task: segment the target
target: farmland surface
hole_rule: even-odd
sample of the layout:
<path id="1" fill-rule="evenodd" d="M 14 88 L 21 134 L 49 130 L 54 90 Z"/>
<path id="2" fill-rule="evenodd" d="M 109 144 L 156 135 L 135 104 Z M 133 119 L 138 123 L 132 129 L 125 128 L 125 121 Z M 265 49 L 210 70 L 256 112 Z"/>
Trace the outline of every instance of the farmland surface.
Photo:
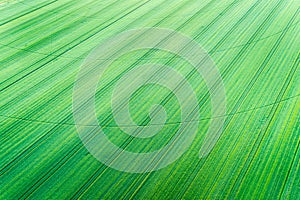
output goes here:
<path id="1" fill-rule="evenodd" d="M 8 0 L 0 2 L 0 172 L 0 199 L 175 199 L 299 199 L 300 195 L 300 12 L 300 0 L 187 0 L 100 0 Z M 93 49 L 111 37 L 128 30 L 147 27 L 165 28 L 183 34 L 199 44 L 210 56 L 221 75 L 226 94 L 226 114 L 218 116 L 213 116 L 210 96 L 217 92 L 208 88 L 204 77 L 197 73 L 191 64 L 178 55 L 157 49 L 142 49 L 128 52 L 113 60 L 98 82 L 94 100 L 96 117 L 103 131 L 112 143 L 127 151 L 138 153 L 154 152 L 167 145 L 182 125 L 182 106 L 174 91 L 157 84 L 145 84 L 134 92 L 127 105 L 133 122 L 140 127 L 150 127 L 153 132 L 159 130 L 153 137 L 141 138 L 126 134 L 124 130 L 136 128 L 127 124 L 117 124 L 112 107 L 112 95 L 120 80 L 132 70 L 146 64 L 154 63 L 167 66 L 180 74 L 193 90 L 199 109 L 197 120 L 191 120 L 187 125 L 197 124 L 195 137 L 190 146 L 178 159 L 161 169 L 151 171 L 162 160 L 155 160 L 147 165 L 150 172 L 140 173 L 131 173 L 116 169 L 100 162 L 89 152 L 78 135 L 78 127 L 93 127 L 88 117 L 83 116 L 83 123 L 76 126 L 73 107 L 74 86 L 85 59 Z M 198 157 L 211 121 L 216 118 L 224 120 L 222 131 L 208 156 Z M 175 81 L 174 76 L 169 76 L 162 70 L 157 70 L 148 77 L 151 69 L 138 75 L 149 79 Z M 166 119 L 162 124 L 155 124 L 151 119 L 155 114 L 149 112 L 157 103 L 164 108 Z M 183 93 L 186 105 L 193 100 L 188 94 Z M 139 79 L 132 76 L 128 89 Z M 172 47 L 181 41 L 165 41 Z M 128 41 L 123 47 L 130 47 L 136 43 Z M 125 104 L 117 102 L 117 106 L 120 111 Z M 222 105 L 214 105 L 221 110 Z M 139 165 L 137 160 L 131 165 Z"/>

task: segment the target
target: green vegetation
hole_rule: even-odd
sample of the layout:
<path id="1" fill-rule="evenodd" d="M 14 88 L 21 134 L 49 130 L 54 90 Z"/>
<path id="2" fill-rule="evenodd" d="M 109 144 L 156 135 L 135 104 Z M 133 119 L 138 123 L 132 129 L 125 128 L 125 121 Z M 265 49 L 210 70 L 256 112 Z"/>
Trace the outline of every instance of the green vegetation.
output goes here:
<path id="1" fill-rule="evenodd" d="M 0 199 L 68 199 L 72 198 L 95 199 L 118 199 L 122 198 L 153 199 L 299 199 L 300 193 L 300 56 L 300 17 L 299 0 L 275 0 L 271 1 L 255 0 L 191 0 L 187 1 L 161 0 L 107 0 L 99 1 L 85 0 L 41 1 L 33 0 L 12 0 L 0 2 L 0 161 Z M 162 148 L 180 127 L 180 104 L 171 91 L 161 86 L 153 84 L 145 85 L 135 92 L 129 103 L 129 107 L 132 119 L 141 126 L 147 126 L 150 120 L 149 110 L 154 103 L 164 105 L 168 118 L 164 126 L 158 134 L 150 138 L 143 139 L 130 137 L 121 130 L 114 120 L 111 108 L 111 95 L 118 80 L 130 69 L 143 64 L 156 63 L 168 65 L 177 71 L 186 78 L 197 96 L 200 108 L 199 124 L 199 128 L 195 139 L 187 151 L 176 161 L 163 169 L 149 173 L 135 174 L 117 171 L 97 161 L 84 146 L 78 136 L 73 117 L 72 103 L 73 87 L 82 63 L 91 50 L 109 38 L 124 31 L 144 27 L 157 27 L 173 29 L 192 38 L 207 50 L 221 73 L 226 91 L 227 105 L 227 113 L 225 117 L 224 129 L 214 148 L 207 157 L 199 159 L 199 151 L 209 125 L 211 114 L 211 108 L 208 90 L 202 77 L 193 72 L 193 67 L 182 58 L 165 51 L 155 50 L 144 50 L 128 52 L 113 62 L 99 81 L 95 101 L 97 117 L 105 133 L 113 143 L 129 151 L 138 152 L 150 152 Z M 157 71 L 157 77 L 163 72 Z"/>

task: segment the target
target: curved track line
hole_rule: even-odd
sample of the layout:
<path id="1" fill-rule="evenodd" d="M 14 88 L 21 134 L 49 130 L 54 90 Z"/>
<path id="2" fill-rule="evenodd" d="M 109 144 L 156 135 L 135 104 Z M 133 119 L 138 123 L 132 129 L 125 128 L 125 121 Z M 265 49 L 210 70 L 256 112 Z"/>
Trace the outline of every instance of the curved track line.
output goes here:
<path id="1" fill-rule="evenodd" d="M 279 31 L 269 35 L 253 41 L 251 43 L 247 43 L 241 44 L 234 46 L 222 49 L 215 51 L 216 52 L 222 52 L 238 48 L 248 45 L 253 44 L 260 42 L 261 42 L 277 35 L 285 31 L 286 28 L 289 29 L 299 24 L 300 22 L 300 20 L 298 21 L 289 27 L 288 28 L 286 27 L 283 29 Z M 5 44 L 1 43 L 0 42 L 0 46 L 4 46 L 9 48 L 19 50 L 19 51 L 23 51 L 34 54 L 49 56 L 53 56 L 53 57 L 70 59 L 77 60 L 81 60 L 85 59 L 85 57 L 81 57 L 63 56 L 59 56 L 59 54 L 53 54 L 43 53 L 38 51 L 34 51 L 26 49 L 20 48 Z M 153 58 L 142 58 L 137 60 L 155 60 L 170 59 L 170 57 L 155 57 Z M 109 59 L 94 59 L 97 60 L 101 61 L 104 60 L 111 60 Z M 129 59 L 117 59 L 118 61 L 127 60 Z"/>
<path id="2" fill-rule="evenodd" d="M 151 124 L 150 126 L 172 125 L 181 124 L 181 123 L 196 122 L 203 121 L 212 119 L 225 117 L 232 116 L 236 115 L 241 114 L 247 113 L 252 111 L 257 110 L 271 106 L 277 104 L 291 100 L 300 96 L 300 94 L 298 94 L 290 97 L 288 97 L 279 101 L 276 101 L 272 103 L 244 110 L 233 113 L 225 114 L 227 115 L 217 116 L 213 117 L 201 118 L 198 120 L 192 120 L 180 122 L 172 122 L 161 124 Z M 3 117 L 7 119 L 12 119 L 30 122 L 34 123 L 47 124 L 59 125 L 63 125 L 76 126 L 74 125 L 90 127 L 96 126 L 95 127 L 99 125 L 78 124 L 72 123 L 63 123 L 52 121 L 39 120 L 31 119 L 15 116 L 9 116 L 0 114 L 0 117 Z M 114 126 L 108 125 L 104 125 L 100 127 L 106 128 L 111 127 L 111 128 L 124 127 L 132 127 L 128 125 Z"/>

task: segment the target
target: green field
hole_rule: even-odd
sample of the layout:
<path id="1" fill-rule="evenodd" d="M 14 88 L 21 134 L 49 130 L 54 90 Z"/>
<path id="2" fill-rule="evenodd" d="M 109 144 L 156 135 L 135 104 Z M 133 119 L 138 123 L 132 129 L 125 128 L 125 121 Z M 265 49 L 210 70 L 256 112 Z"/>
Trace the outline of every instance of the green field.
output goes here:
<path id="1" fill-rule="evenodd" d="M 0 199 L 208 199 L 300 199 L 300 10 L 300 0 L 185 0 L 98 0 L 52 0 L 8 0 L 0 2 L 0 178 Z M 128 106 L 132 120 L 137 126 L 159 133 L 147 138 L 141 138 L 128 135 L 123 129 L 136 131 L 137 127 L 126 124 L 121 125 L 116 122 L 112 108 L 112 94 L 119 80 L 131 71 L 145 64 L 157 64 L 166 65 L 183 76 L 194 92 L 200 109 L 196 119 L 188 122 L 187 131 L 193 124 L 197 125 L 196 136 L 186 152 L 178 159 L 162 169 L 151 171 L 165 157 L 144 165 L 152 172 L 130 173 L 115 169 L 100 162 L 87 150 L 78 135 L 78 127 L 96 127 L 89 116 L 82 116 L 84 124 L 76 124 L 73 113 L 73 93 L 77 78 L 85 59 L 93 49 L 108 39 L 128 30 L 146 27 L 167 28 L 186 35 L 203 47 L 214 61 L 222 77 L 226 95 L 226 115 L 213 116 L 210 95 L 218 92 L 209 90 L 203 77 L 196 72 L 191 64 L 177 54 L 157 49 L 143 49 L 127 52 L 112 62 L 98 82 L 94 101 L 97 120 L 103 131 L 111 142 L 125 151 L 139 153 L 156 152 L 168 144 L 183 124 L 181 106 L 173 91 L 158 84 L 146 84 L 135 90 L 127 105 L 121 102 L 117 103 L 118 110 Z M 198 158 L 212 119 L 224 119 L 223 129 L 214 146 L 207 156 Z M 164 70 L 157 70 L 152 77 L 147 77 L 150 69 L 139 75 L 153 81 L 158 80 L 174 81 L 175 77 L 167 75 Z M 157 104 L 161 105 L 167 114 L 165 122 L 156 124 L 151 122 L 159 111 L 148 113 Z M 183 92 L 188 107 L 193 98 Z M 130 78 L 127 90 L 139 78 Z M 176 46 L 180 41 L 166 41 L 167 45 Z M 135 45 L 133 41 L 128 41 L 123 48 Z M 137 160 L 129 163 L 134 166 L 141 164 Z M 112 157 L 111 163 L 118 162 Z M 220 110 L 222 105 L 216 105 Z"/>

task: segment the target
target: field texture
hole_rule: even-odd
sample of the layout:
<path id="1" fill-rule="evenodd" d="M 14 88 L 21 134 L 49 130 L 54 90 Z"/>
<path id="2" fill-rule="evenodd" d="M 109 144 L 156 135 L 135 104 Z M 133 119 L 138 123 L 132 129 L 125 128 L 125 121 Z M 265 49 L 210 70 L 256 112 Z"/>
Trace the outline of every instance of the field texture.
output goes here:
<path id="1" fill-rule="evenodd" d="M 300 7 L 299 0 L 132 0 L 52 0 L 8 0 L 0 2 L 0 172 L 0 199 L 205 199 L 300 199 Z M 211 96 L 219 91 L 207 87 L 204 77 L 197 73 L 191 64 L 177 54 L 153 48 L 130 51 L 113 60 L 98 81 L 94 99 L 96 118 L 103 132 L 112 143 L 124 150 L 111 157 L 108 165 L 98 161 L 84 145 L 78 134 L 78 129 L 87 128 L 91 130 L 97 127 L 87 115 L 81 115 L 81 125 L 74 118 L 74 87 L 85 59 L 93 49 L 108 39 L 128 30 L 146 27 L 167 28 L 187 36 L 203 47 L 213 60 L 222 78 L 226 94 L 226 113 L 215 116 L 212 111 Z M 143 164 L 149 172 L 133 173 L 117 170 L 109 165 L 118 162 L 117 157 L 126 151 L 140 154 L 158 151 L 165 146 L 176 147 L 172 141 L 184 123 L 186 131 L 196 126 L 195 138 L 184 153 L 171 163 L 160 170 L 152 170 L 166 159 L 162 157 Z M 182 75 L 195 96 L 199 110 L 187 123 L 182 121 L 182 103 L 177 96 L 184 97 L 184 105 L 188 107 L 192 104 L 194 96 L 182 89 L 183 85 L 179 81 L 175 91 L 155 83 L 159 81 L 177 82 L 176 78 L 162 69 L 146 68 L 134 76 L 128 76 L 126 94 L 140 78 L 151 82 L 135 89 L 127 103 L 123 101 L 122 90 L 117 93 L 119 101 L 114 102 L 112 95 L 121 79 L 140 66 L 151 63 L 165 65 Z M 205 156 L 199 158 L 199 153 L 211 123 L 215 118 L 224 122 L 221 133 L 211 151 Z M 170 47 L 175 47 L 180 41 L 169 40 L 157 41 L 156 35 L 149 35 L 153 42 L 161 42 Z M 127 116 L 118 115 L 127 106 L 133 124 L 128 124 Z M 121 166 L 130 168 L 141 164 L 138 159 Z M 146 130 L 150 137 L 141 137 L 125 133 L 131 131 L 144 134 Z M 130 48 L 139 42 L 124 41 L 124 48 Z M 78 96 L 75 101 L 83 101 L 85 97 Z M 223 108 L 220 102 L 216 110 Z M 79 113 L 87 110 L 80 108 Z M 92 70 L 86 73 L 96 73 Z M 125 122 L 120 124 L 117 120 Z"/>

